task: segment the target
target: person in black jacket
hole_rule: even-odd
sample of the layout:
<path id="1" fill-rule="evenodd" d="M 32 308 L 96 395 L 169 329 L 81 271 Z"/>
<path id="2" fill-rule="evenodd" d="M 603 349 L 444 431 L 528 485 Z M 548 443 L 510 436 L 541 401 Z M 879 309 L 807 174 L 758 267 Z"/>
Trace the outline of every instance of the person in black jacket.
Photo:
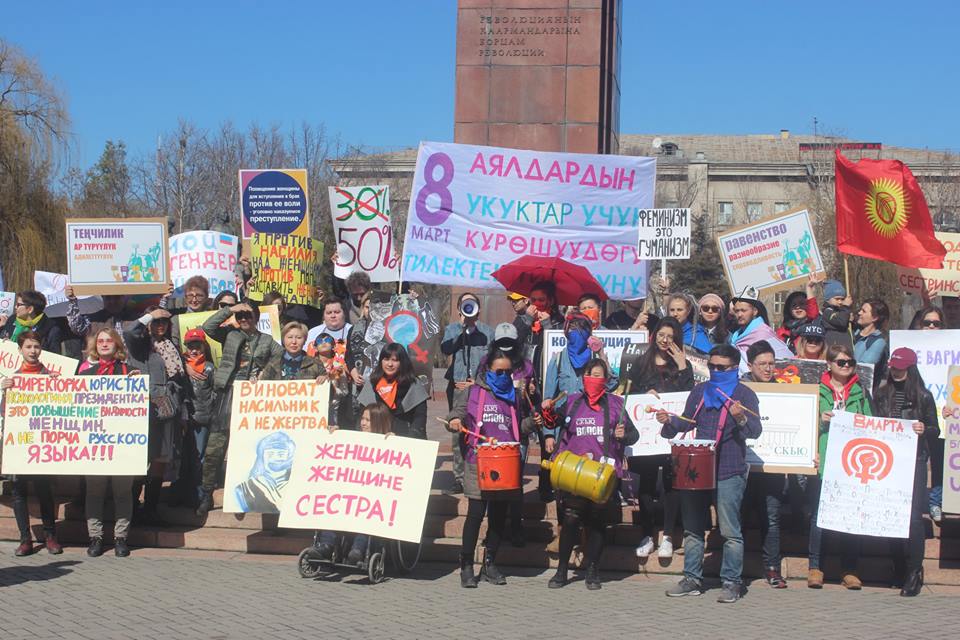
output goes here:
<path id="1" fill-rule="evenodd" d="M 369 380 L 360 392 L 358 399 L 364 406 L 375 403 L 386 405 L 393 417 L 393 433 L 399 436 L 426 439 L 427 400 L 428 395 L 424 386 L 415 376 L 412 363 L 404 347 L 397 343 L 390 343 L 383 348 Z"/>
<path id="2" fill-rule="evenodd" d="M 15 342 L 21 333 L 31 331 L 39 337 L 41 342 L 41 349 L 52 353 L 61 354 L 63 337 L 60 325 L 54 320 L 44 315 L 47 300 L 43 294 L 34 290 L 26 290 L 19 293 L 16 297 L 14 308 L 14 313 L 0 329 L 0 339 L 8 339 Z"/>
<path id="3" fill-rule="evenodd" d="M 638 394 L 654 394 L 690 391 L 694 386 L 692 367 L 685 357 L 683 347 L 683 331 L 678 321 L 670 317 L 659 320 L 652 335 L 651 346 L 639 359 L 630 372 L 630 392 Z M 649 456 L 632 456 L 628 458 L 628 469 L 637 475 L 639 480 L 637 493 L 640 500 L 640 516 L 644 537 L 636 550 L 637 556 L 643 558 L 648 557 L 655 547 L 654 534 L 653 497 L 657 495 L 657 480 L 662 470 L 662 503 L 664 511 L 663 539 L 659 547 L 658 556 L 662 558 L 670 558 L 673 554 L 672 534 L 676 526 L 679 512 L 679 498 L 672 487 L 672 467 L 669 454 Z"/>
<path id="4" fill-rule="evenodd" d="M 927 505 L 926 490 L 926 466 L 929 455 L 928 438 L 939 430 L 936 405 L 917 368 L 917 354 L 911 349 L 902 347 L 895 350 L 889 359 L 887 376 L 875 395 L 876 415 L 913 421 L 913 430 L 919 435 L 918 439 L 912 504 L 910 518 L 909 536 L 906 541 L 896 540 L 892 544 L 895 553 L 894 562 L 899 576 L 903 576 L 901 596 L 910 597 L 918 595 L 922 589 L 924 576 L 922 563 L 924 558 L 925 530 L 922 516 Z"/>

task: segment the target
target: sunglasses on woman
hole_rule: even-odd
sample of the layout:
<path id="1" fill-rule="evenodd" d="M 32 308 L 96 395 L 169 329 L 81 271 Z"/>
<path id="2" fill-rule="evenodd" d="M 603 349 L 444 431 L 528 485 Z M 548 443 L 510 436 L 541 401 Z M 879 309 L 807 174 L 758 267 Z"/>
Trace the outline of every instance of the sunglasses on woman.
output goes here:
<path id="1" fill-rule="evenodd" d="M 837 359 L 832 362 L 840 368 L 855 367 L 857 363 L 855 359 Z"/>
<path id="2" fill-rule="evenodd" d="M 943 324 L 940 320 L 923 320 L 923 326 L 928 327 L 941 328 Z"/>
<path id="3" fill-rule="evenodd" d="M 720 313 L 723 309 L 719 306 L 709 305 L 702 305 L 699 310 L 703 313 Z"/>

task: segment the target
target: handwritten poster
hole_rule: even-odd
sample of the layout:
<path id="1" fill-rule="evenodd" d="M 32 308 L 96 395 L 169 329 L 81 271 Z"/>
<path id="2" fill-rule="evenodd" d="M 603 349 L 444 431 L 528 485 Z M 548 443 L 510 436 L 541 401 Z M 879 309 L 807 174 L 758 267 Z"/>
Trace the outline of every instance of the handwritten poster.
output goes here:
<path id="1" fill-rule="evenodd" d="M 372 282 L 395 282 L 399 276 L 399 259 L 395 254 L 390 209 L 389 187 L 385 185 L 352 187 L 329 187 L 329 197 L 338 261 L 334 267 L 334 275 L 345 280 L 353 271 L 361 271 L 368 274 Z"/>
<path id="2" fill-rule="evenodd" d="M 7 340 L 0 340 L 0 375 L 10 376 L 22 366 L 22 360 L 17 343 Z M 48 351 L 41 351 L 40 361 L 49 371 L 62 375 L 71 375 L 75 373 L 79 364 L 78 360 Z"/>
<path id="3" fill-rule="evenodd" d="M 304 381 L 239 381 L 234 383 L 224 494 L 223 511 L 230 513 L 258 512 L 263 513 L 279 513 L 282 495 L 288 483 L 297 451 L 310 451 L 317 440 L 320 432 L 325 432 L 328 424 L 329 383 L 317 384 L 314 380 Z"/>
<path id="4" fill-rule="evenodd" d="M 614 377 L 620 376 L 621 368 L 621 359 L 625 348 L 632 344 L 646 344 L 649 339 L 648 332 L 644 330 L 611 330 L 601 329 L 593 331 L 592 335 L 603 342 L 605 355 Z M 565 349 L 567 342 L 563 330 L 546 330 L 544 334 L 543 364 L 542 379 L 546 379 L 546 371 L 554 357 Z"/>
<path id="5" fill-rule="evenodd" d="M 238 241 L 237 236 L 211 231 L 192 231 L 171 236 L 169 240 L 170 269 L 171 279 L 177 295 L 183 295 L 183 287 L 186 280 L 193 276 L 198 275 L 205 277 L 210 282 L 209 297 L 213 298 L 223 291 L 235 291 L 235 269 L 237 261 Z"/>
<path id="6" fill-rule="evenodd" d="M 691 217 L 689 208 L 670 208 L 666 209 L 640 209 L 638 229 L 639 234 L 638 245 L 638 256 L 642 259 L 688 259 L 690 255 L 690 239 Z"/>
<path id="7" fill-rule="evenodd" d="M 656 160 L 646 157 L 543 152 L 448 143 L 422 142 L 419 148 L 407 218 L 401 280 L 473 288 L 503 289 L 490 275 L 501 266 L 524 256 L 558 257 L 588 268 L 612 299 L 632 299 L 647 296 L 646 263 L 637 255 L 637 232 L 640 210 L 653 206 Z"/>
<path id="8" fill-rule="evenodd" d="M 629 394 L 626 399 L 626 410 L 640 434 L 637 442 L 626 449 L 626 456 L 631 457 L 636 456 L 667 455 L 671 453 L 670 441 L 660 435 L 662 426 L 656 419 L 655 412 L 647 409 L 662 409 L 682 416 L 690 392 L 662 393 L 659 398 L 651 394 Z M 694 437 L 695 432 L 691 431 L 671 439 L 690 439 Z"/>
<path id="9" fill-rule="evenodd" d="M 251 238 L 254 233 L 263 233 L 306 237 L 310 234 L 309 217 L 308 178 L 306 169 L 259 169 L 255 170 L 239 170 L 239 177 L 242 223 L 242 236 L 244 240 Z"/>
<path id="10" fill-rule="evenodd" d="M 438 442 L 341 430 L 333 433 L 322 433 L 313 446 L 297 454 L 292 475 L 284 496 L 279 525 L 286 528 L 334 530 L 361 533 L 416 543 L 420 541 L 438 450 Z"/>
<path id="11" fill-rule="evenodd" d="M 5 393 L 2 474 L 99 475 L 143 475 L 147 468 L 149 396 L 149 376 L 60 376 L 16 375 L 14 379 L 14 386 Z"/>
<path id="12" fill-rule="evenodd" d="M 747 383 L 748 387 L 755 391 L 758 397 L 762 428 L 760 438 L 747 440 L 747 463 L 757 470 L 766 472 L 816 474 L 815 459 L 819 422 L 819 385 L 809 384 L 777 384 Z"/>
<path id="13" fill-rule="evenodd" d="M 943 258 L 943 269 L 913 269 L 897 266 L 898 280 L 903 290 L 910 293 L 925 293 L 930 297 L 940 296 L 949 297 L 955 297 L 960 296 L 960 233 L 935 232 L 936 237 L 946 249 L 947 253 Z"/>
<path id="14" fill-rule="evenodd" d="M 254 233 L 250 241 L 251 263 L 254 282 L 247 295 L 256 300 L 262 300 L 265 294 L 274 291 L 283 295 L 287 304 L 301 304 L 314 306 L 318 304 L 321 290 L 322 266 L 324 244 L 312 238 L 301 236 Z"/>
<path id="15" fill-rule="evenodd" d="M 167 221 L 163 218 L 75 218 L 66 220 L 67 260 L 69 280 L 76 294 L 153 294 L 166 292 L 170 275 L 167 234 Z"/>
<path id="16" fill-rule="evenodd" d="M 853 534 L 897 538 L 908 538 L 918 437 L 912 429 L 912 421 L 860 415 L 836 410 L 830 424 L 817 523 L 820 528 Z"/>
<path id="17" fill-rule="evenodd" d="M 949 410 L 949 416 L 943 421 L 944 445 L 943 496 L 942 505 L 943 511 L 950 513 L 960 513 L 960 366 L 951 366 L 949 370 L 947 401 L 946 405 Z"/>
<path id="18" fill-rule="evenodd" d="M 793 287 L 805 281 L 810 274 L 824 271 L 823 261 L 819 251 L 808 211 L 804 209 L 796 209 L 777 216 L 716 234 L 722 264 L 732 292 L 739 295 L 747 286 L 773 290 Z"/>
<path id="19" fill-rule="evenodd" d="M 947 402 L 947 383 L 949 368 L 954 365 L 960 365 L 960 330 L 932 330 L 928 331 L 906 330 L 890 330 L 890 353 L 903 346 L 916 351 L 918 360 L 917 364 L 918 370 L 927 388 L 932 394 L 939 412 Z"/>

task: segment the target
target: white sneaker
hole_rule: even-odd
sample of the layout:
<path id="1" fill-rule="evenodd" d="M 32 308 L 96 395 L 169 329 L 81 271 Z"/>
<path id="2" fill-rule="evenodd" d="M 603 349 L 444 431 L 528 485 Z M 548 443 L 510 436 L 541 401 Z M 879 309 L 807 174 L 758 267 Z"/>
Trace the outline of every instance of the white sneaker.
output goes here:
<path id="1" fill-rule="evenodd" d="M 672 541 L 669 536 L 664 536 L 664 537 L 660 544 L 658 552 L 658 557 L 662 559 L 667 559 L 672 558 L 674 551 Z"/>
<path id="2" fill-rule="evenodd" d="M 641 542 L 640 546 L 636 547 L 636 556 L 640 558 L 647 558 L 653 551 L 655 546 L 653 541 L 650 536 L 646 536 Z"/>
<path id="3" fill-rule="evenodd" d="M 934 505 L 929 507 L 929 511 L 931 518 L 934 522 L 941 522 L 942 518 L 942 507 Z"/>

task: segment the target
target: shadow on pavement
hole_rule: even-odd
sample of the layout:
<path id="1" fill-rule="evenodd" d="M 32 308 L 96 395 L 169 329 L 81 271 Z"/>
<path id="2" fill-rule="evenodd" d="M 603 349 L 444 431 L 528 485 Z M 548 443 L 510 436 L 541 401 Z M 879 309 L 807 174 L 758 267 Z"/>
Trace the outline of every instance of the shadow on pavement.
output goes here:
<path id="1" fill-rule="evenodd" d="M 82 563 L 76 560 L 66 560 L 38 566 L 20 565 L 0 568 L 0 587 L 14 586 L 28 582 L 45 581 L 64 576 L 73 572 L 69 567 Z"/>

